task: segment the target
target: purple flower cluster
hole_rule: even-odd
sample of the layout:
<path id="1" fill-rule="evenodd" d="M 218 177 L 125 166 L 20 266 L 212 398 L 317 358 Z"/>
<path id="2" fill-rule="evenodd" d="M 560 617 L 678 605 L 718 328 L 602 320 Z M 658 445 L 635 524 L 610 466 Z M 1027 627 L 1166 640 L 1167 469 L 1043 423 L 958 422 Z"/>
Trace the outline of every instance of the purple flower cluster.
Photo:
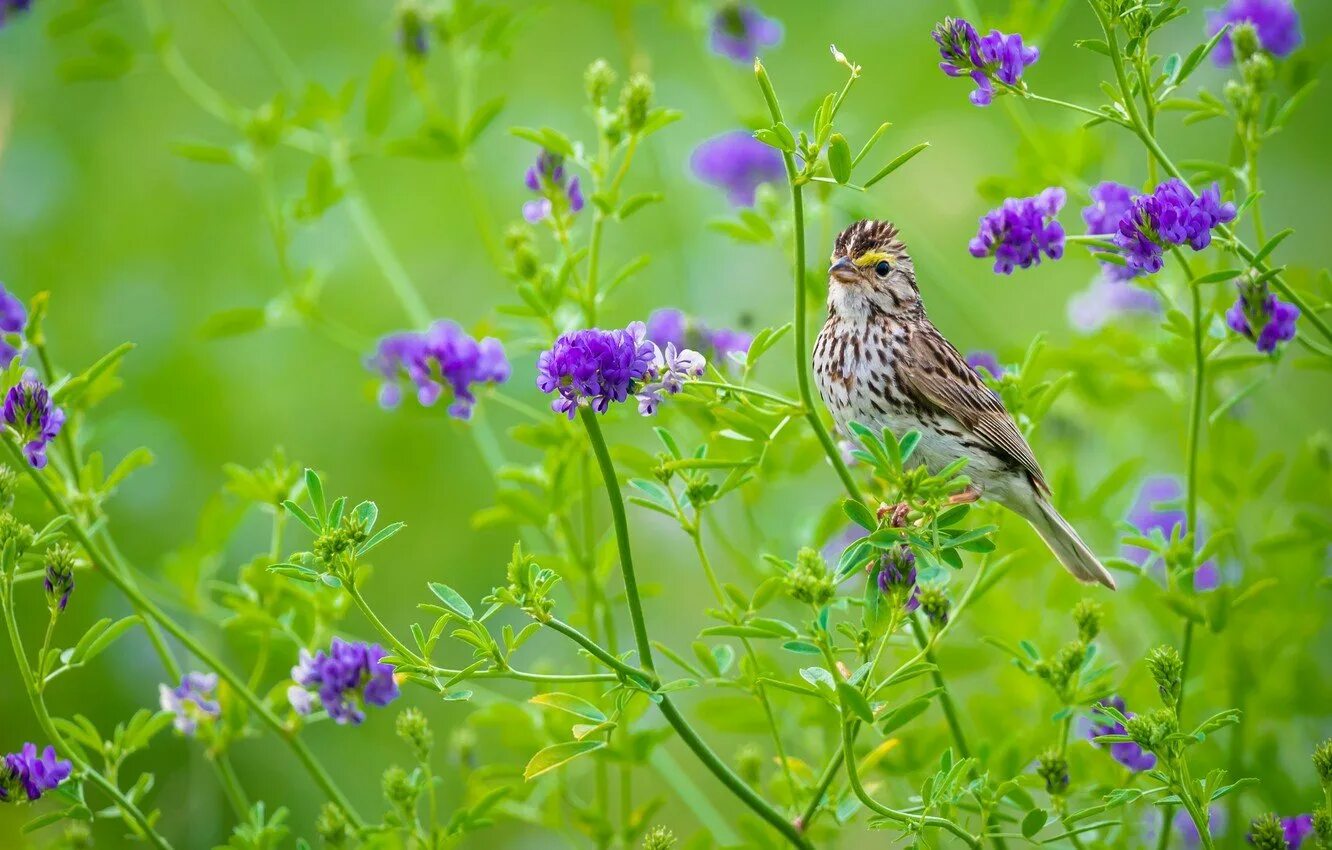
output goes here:
<path id="1" fill-rule="evenodd" d="M 401 376 L 405 376 L 417 389 L 417 401 L 424 406 L 431 406 L 438 400 L 447 384 L 453 394 L 448 413 L 458 419 L 468 419 L 476 399 L 470 387 L 476 383 L 504 383 L 510 376 L 510 366 L 500 341 L 489 337 L 477 341 L 453 321 L 436 321 L 426 332 L 399 332 L 382 338 L 374 355 L 367 360 L 367 367 L 379 373 L 384 379 L 379 395 L 380 405 L 388 409 L 396 407 L 402 400 Z"/>
<path id="2" fill-rule="evenodd" d="M 1221 9 L 1207 12 L 1207 32 L 1209 36 L 1214 35 L 1227 25 L 1232 27 L 1217 45 L 1212 54 L 1216 63 L 1221 66 L 1233 65 L 1235 58 L 1233 38 L 1233 27 L 1244 22 L 1252 25 L 1263 49 L 1274 56 L 1283 57 L 1291 53 L 1302 41 L 1299 15 L 1289 0 L 1231 0 Z"/>
<path id="3" fill-rule="evenodd" d="M 978 87 L 970 96 L 971 103 L 978 106 L 987 106 L 992 102 L 994 94 L 994 82 L 1017 87 L 1026 68 L 1039 60 L 1039 49 L 1029 46 L 1024 46 L 1022 36 L 1005 34 L 996 29 L 982 37 L 971 23 L 963 19 L 951 17 L 936 25 L 932 33 L 943 61 L 939 65 L 940 69 L 953 78 L 968 74 Z"/>
<path id="4" fill-rule="evenodd" d="M 35 378 L 26 377 L 8 391 L 0 416 L 14 430 L 24 447 L 24 453 L 31 466 L 40 469 L 47 464 L 46 449 L 58 434 L 65 420 L 65 413 L 60 407 L 55 406 L 45 385 Z"/>
<path id="5" fill-rule="evenodd" d="M 1157 315 L 1161 310 L 1159 300 L 1154 293 L 1126 281 L 1104 275 L 1093 281 L 1088 288 L 1074 295 L 1068 302 L 1067 313 L 1071 325 L 1078 330 L 1087 333 L 1095 331 L 1121 316 L 1134 315 Z M 1123 269 L 1124 267 L 1106 263 L 1105 269 Z"/>
<path id="6" fill-rule="evenodd" d="M 1308 813 L 1279 819 L 1284 835 L 1286 846 L 1291 850 L 1300 850 L 1305 840 L 1314 835 L 1314 823 L 1312 815 Z M 1245 840 L 1251 844 L 1255 843 L 1252 833 L 1248 833 Z"/>
<path id="7" fill-rule="evenodd" d="M 3 27 L 10 12 L 20 12 L 27 11 L 31 5 L 31 0 L 0 0 L 0 27 Z"/>
<path id="8" fill-rule="evenodd" d="M 1296 334 L 1296 323 L 1301 314 L 1299 308 L 1293 304 L 1280 301 L 1269 289 L 1265 282 L 1257 286 L 1241 281 L 1237 301 L 1227 310 L 1225 317 L 1227 326 L 1233 331 L 1254 341 L 1258 350 L 1264 353 L 1273 353 L 1279 343 L 1292 340 Z"/>
<path id="9" fill-rule="evenodd" d="M 7 337 L 11 334 L 21 334 L 26 325 L 27 312 L 23 302 L 7 290 L 4 286 L 0 283 L 0 368 L 7 367 L 21 352 Z M 0 0 L 0 10 L 3 7 L 5 0 Z"/>
<path id="10" fill-rule="evenodd" d="M 1120 249 L 1131 271 L 1152 274 L 1162 269 L 1164 248 L 1188 244 L 1195 251 L 1205 248 L 1211 243 L 1211 232 L 1214 227 L 1234 220 L 1237 213 L 1233 204 L 1221 202 L 1219 185 L 1214 184 L 1197 196 L 1183 181 L 1173 178 L 1160 184 L 1151 195 L 1136 195 L 1119 221 L 1113 240 Z"/>
<path id="11" fill-rule="evenodd" d="M 970 253 L 976 258 L 993 257 L 995 273 L 1011 274 L 1016 267 L 1027 268 L 1040 262 L 1042 253 L 1054 261 L 1063 256 L 1065 234 L 1063 228 L 1054 218 L 1065 203 L 1067 193 L 1060 187 L 1050 187 L 1035 197 L 1006 199 L 1001 206 L 981 216 L 978 234 L 969 244 Z"/>
<path id="12" fill-rule="evenodd" d="M 777 20 L 764 16 L 752 4 L 741 2 L 730 2 L 718 10 L 711 20 L 710 33 L 711 50 L 740 64 L 749 64 L 765 49 L 779 44 L 783 34 L 782 25 Z"/>
<path id="13" fill-rule="evenodd" d="M 654 415 L 661 401 L 662 393 L 673 394 L 680 392 L 687 378 L 701 376 L 707 363 L 701 354 L 688 349 L 679 350 L 669 341 L 663 349 L 648 338 L 645 323 L 635 322 L 622 330 L 584 329 L 560 335 L 552 348 L 540 354 L 537 364 L 537 386 L 543 392 L 557 394 L 551 406 L 553 411 L 567 415 L 572 420 L 580 406 L 588 406 L 597 413 L 605 413 L 612 402 L 623 402 L 632 394 L 637 401 L 640 415 Z"/>
<path id="14" fill-rule="evenodd" d="M 362 723 L 365 718 L 363 705 L 386 706 L 399 696 L 399 688 L 394 676 L 394 667 L 379 660 L 387 654 L 379 644 L 349 643 L 335 637 L 328 653 L 320 651 L 313 655 L 302 648 L 299 663 L 292 670 L 292 678 L 297 684 L 288 689 L 288 700 L 298 714 L 307 715 L 313 712 L 317 695 L 328 716 L 341 725 Z"/>
<path id="15" fill-rule="evenodd" d="M 747 352 L 753 340 L 752 334 L 730 328 L 712 329 L 700 320 L 692 319 L 679 310 L 672 308 L 654 310 L 646 322 L 646 337 L 661 348 L 673 344 L 678 351 L 688 348 L 701 352 L 709 362 L 729 362 L 733 353 L 743 354 Z"/>
<path id="16" fill-rule="evenodd" d="M 968 354 L 965 359 L 966 363 L 976 372 L 983 375 L 987 373 L 991 377 L 996 379 L 1002 376 L 1006 371 L 994 353 L 989 351 L 979 350 Z"/>
<path id="17" fill-rule="evenodd" d="M 1083 209 L 1082 216 L 1089 235 L 1111 238 L 1118 232 L 1120 223 L 1132 207 L 1135 192 L 1131 186 L 1106 180 L 1090 189 L 1091 204 Z M 1138 276 L 1139 272 L 1129 266 L 1111 262 L 1102 261 L 1101 265 L 1104 277 L 1110 280 L 1127 280 Z"/>
<path id="18" fill-rule="evenodd" d="M 1139 772 L 1152 769 L 1156 763 L 1156 755 L 1142 749 L 1138 744 L 1130 742 L 1111 743 L 1109 749 L 1111 757 L 1130 770 Z M 1099 719 L 1092 722 L 1088 737 L 1093 739 L 1103 735 L 1124 735 L 1126 730 L 1124 726 L 1103 715 L 1096 715 Z M 1116 695 L 1103 700 L 1097 704 L 1115 708 L 1127 718 L 1135 716 L 1126 710 L 1126 705 L 1123 699 Z"/>
<path id="19" fill-rule="evenodd" d="M 541 196 L 537 199 L 524 203 L 522 210 L 523 217 L 530 223 L 537 223 L 550 217 L 558 204 L 572 213 L 580 212 L 585 204 L 578 177 L 569 178 L 566 173 L 562 156 L 543 149 L 538 155 L 535 164 L 527 169 L 524 178 L 524 184 L 531 191 Z"/>
<path id="20" fill-rule="evenodd" d="M 17 802 L 19 792 L 23 793 L 28 801 L 34 801 L 40 798 L 44 792 L 55 789 L 71 775 L 72 765 L 70 761 L 57 759 L 55 749 L 48 745 L 39 756 L 35 743 L 25 743 L 20 752 L 6 755 L 0 763 L 0 801 Z"/>
<path id="21" fill-rule="evenodd" d="M 781 154 L 775 149 L 759 141 L 746 131 L 732 131 L 702 142 L 694 151 L 690 159 L 690 167 L 696 177 L 705 183 L 724 189 L 730 204 L 736 207 L 751 207 L 755 204 L 757 188 L 760 184 L 782 182 L 786 177 L 785 168 Z"/>
<path id="22" fill-rule="evenodd" d="M 218 683 L 218 675 L 193 672 L 184 675 L 178 687 L 172 688 L 166 684 L 159 684 L 160 703 L 162 710 L 174 714 L 174 726 L 182 734 L 192 737 L 196 734 L 200 722 L 215 719 L 220 716 L 221 708 L 214 696 Z"/>
<path id="23" fill-rule="evenodd" d="M 909 546 L 902 544 L 897 549 L 886 552 L 880 560 L 880 570 L 877 577 L 878 587 L 883 594 L 900 600 L 906 613 L 914 612 L 920 605 L 920 591 L 917 581 L 916 557 Z"/>
<path id="24" fill-rule="evenodd" d="M 1127 522 L 1143 536 L 1149 536 L 1158 530 L 1168 541 L 1178 530 L 1181 535 L 1187 532 L 1187 515 L 1181 507 L 1162 507 L 1161 503 L 1172 502 L 1180 499 L 1184 493 L 1179 481 L 1169 476 L 1153 476 L 1144 481 L 1127 516 Z M 1194 589 L 1200 593 L 1215 590 L 1221 583 L 1220 571 L 1215 562 L 1209 561 L 1198 566 L 1194 573 Z M 1140 566 L 1147 566 L 1153 554 L 1148 550 L 1140 547 L 1125 545 L 1122 552 L 1122 556 Z"/>

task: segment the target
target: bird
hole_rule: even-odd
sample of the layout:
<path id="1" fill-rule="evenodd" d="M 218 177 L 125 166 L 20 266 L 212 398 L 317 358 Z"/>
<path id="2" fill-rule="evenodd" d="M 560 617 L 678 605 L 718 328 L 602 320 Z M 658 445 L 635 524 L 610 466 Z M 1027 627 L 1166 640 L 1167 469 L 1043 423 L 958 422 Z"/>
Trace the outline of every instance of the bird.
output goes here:
<path id="1" fill-rule="evenodd" d="M 972 502 L 984 496 L 1023 517 L 1041 537 L 1061 565 L 1078 580 L 1115 589 L 1115 580 L 1053 504 L 1050 487 L 1032 450 L 1000 398 L 926 316 L 912 260 L 895 224 L 866 218 L 847 227 L 836 237 L 829 270 L 828 315 L 812 351 L 812 367 L 818 390 L 842 435 L 850 439 L 852 421 L 878 431 L 886 428 L 899 437 L 914 430 L 922 436 L 909 462 L 925 465 L 933 474 L 964 456 L 967 460 L 968 489 L 954 496 L 954 502 Z"/>

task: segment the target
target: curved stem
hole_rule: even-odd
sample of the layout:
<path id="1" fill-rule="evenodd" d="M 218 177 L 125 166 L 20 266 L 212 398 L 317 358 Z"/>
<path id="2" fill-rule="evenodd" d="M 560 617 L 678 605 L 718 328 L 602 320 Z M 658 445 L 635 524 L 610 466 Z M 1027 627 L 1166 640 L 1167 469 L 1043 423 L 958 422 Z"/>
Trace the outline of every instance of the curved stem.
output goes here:
<path id="1" fill-rule="evenodd" d="M 574 627 L 556 618 L 552 618 L 544 622 L 545 625 L 573 640 L 585 649 L 595 658 L 609 668 L 616 671 L 626 677 L 655 686 L 656 682 L 655 674 L 628 664 L 613 655 Z"/>
<path id="2" fill-rule="evenodd" d="M 400 641 L 397 637 L 382 621 L 365 600 L 354 580 L 349 577 L 343 584 L 344 588 L 356 606 L 379 634 L 386 639 L 399 656 L 411 662 L 416 663 L 426 664 L 427 660 L 422 658 Z"/>
<path id="3" fill-rule="evenodd" d="M 741 386 L 728 383 L 700 380 L 692 380 L 686 385 L 712 388 L 763 399 L 795 408 L 803 407 L 800 402 L 774 393 L 745 386 Z"/>

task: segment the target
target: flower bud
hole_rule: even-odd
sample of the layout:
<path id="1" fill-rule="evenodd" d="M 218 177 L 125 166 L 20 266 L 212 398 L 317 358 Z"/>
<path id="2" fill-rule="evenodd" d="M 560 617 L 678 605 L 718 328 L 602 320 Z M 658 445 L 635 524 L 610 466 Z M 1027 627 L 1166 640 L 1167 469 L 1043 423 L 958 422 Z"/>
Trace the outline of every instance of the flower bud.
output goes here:
<path id="1" fill-rule="evenodd" d="M 1284 826 L 1279 818 L 1275 814 L 1267 813 L 1257 818 L 1252 821 L 1247 839 L 1257 850 L 1289 850 L 1289 846 L 1286 840 Z"/>
<path id="2" fill-rule="evenodd" d="M 31 527 L 21 522 L 6 510 L 0 514 L 0 551 L 12 542 L 16 558 L 21 557 L 32 544 L 36 534 Z"/>
<path id="3" fill-rule="evenodd" d="M 1062 796 L 1067 790 L 1070 783 L 1069 769 L 1067 760 L 1056 751 L 1051 750 L 1044 753 L 1038 758 L 1037 767 L 1037 775 L 1044 780 L 1047 793 L 1053 796 Z"/>
<path id="4" fill-rule="evenodd" d="M 807 547 L 800 550 L 797 555 L 796 566 L 785 577 L 786 592 L 794 599 L 820 608 L 831 600 L 835 593 L 835 586 L 825 561 L 816 550 Z"/>
<path id="5" fill-rule="evenodd" d="M 421 790 L 414 777 L 398 766 L 392 766 L 384 771 L 382 778 L 382 790 L 384 797 L 389 804 L 402 809 L 408 809 L 415 805 Z"/>
<path id="6" fill-rule="evenodd" d="M 675 845 L 677 840 L 673 832 L 668 828 L 662 825 L 657 825 L 648 830 L 644 837 L 643 850 L 671 850 Z"/>
<path id="7" fill-rule="evenodd" d="M 1313 833 L 1317 840 L 1317 846 L 1321 848 L 1332 848 L 1332 808 L 1323 807 L 1316 810 L 1313 814 Z"/>
<path id="8" fill-rule="evenodd" d="M 1167 737 L 1177 731 L 1178 725 L 1173 710 L 1159 709 L 1149 713 L 1138 714 L 1130 717 L 1125 725 L 1125 732 L 1134 742 L 1144 749 L 1159 753 L 1163 750 Z"/>
<path id="9" fill-rule="evenodd" d="M 1074 608 L 1072 614 L 1080 639 L 1084 643 L 1090 643 L 1099 635 L 1103 614 L 1103 609 L 1099 603 L 1091 599 L 1082 599 Z"/>
<path id="10" fill-rule="evenodd" d="M 0 510 L 9 510 L 13 505 L 18 478 L 18 474 L 13 468 L 6 464 L 0 464 Z"/>
<path id="11" fill-rule="evenodd" d="M 418 761 L 424 761 L 428 759 L 434 743 L 433 734 L 429 727 L 427 719 L 421 711 L 415 708 L 408 708 L 399 714 L 395 726 L 395 731 L 399 738 L 410 747 Z"/>
<path id="12" fill-rule="evenodd" d="M 1321 783 L 1325 789 L 1332 790 L 1332 737 L 1325 740 L 1315 747 L 1312 758 L 1315 769 Z"/>
<path id="13" fill-rule="evenodd" d="M 593 105 L 599 107 L 603 105 L 608 95 L 609 91 L 616 81 L 616 74 L 606 60 L 597 58 L 587 69 L 584 76 L 585 89 L 589 100 Z"/>
<path id="14" fill-rule="evenodd" d="M 315 831 L 322 841 L 325 847 L 337 849 L 349 847 L 351 843 L 352 830 L 342 810 L 332 803 L 325 802 L 315 823 Z"/>
<path id="15" fill-rule="evenodd" d="M 653 84 L 647 76 L 642 74 L 636 74 L 630 78 L 621 91 L 621 113 L 625 130 L 632 134 L 640 131 L 645 125 L 653 92 Z"/>
<path id="16" fill-rule="evenodd" d="M 1157 685 L 1162 701 L 1167 707 L 1172 709 L 1178 704 L 1182 691 L 1183 683 L 1182 679 L 1183 663 L 1179 654 L 1172 646 L 1164 645 L 1151 651 L 1146 659 L 1148 667 Z"/>
<path id="17" fill-rule="evenodd" d="M 66 544 L 56 544 L 46 549 L 44 587 L 48 602 L 52 610 L 64 611 L 75 585 L 74 572 L 75 556 L 73 548 Z"/>
<path id="18" fill-rule="evenodd" d="M 1251 21 L 1242 21 L 1232 26 L 1230 36 L 1236 58 L 1239 62 L 1245 62 L 1261 51 L 1261 43 L 1259 39 L 1257 29 Z"/>
<path id="19" fill-rule="evenodd" d="M 1241 65 L 1242 74 L 1244 79 L 1255 93 L 1260 93 L 1266 90 L 1275 78 L 1275 66 L 1270 56 L 1264 53 L 1258 53 Z"/>
<path id="20" fill-rule="evenodd" d="M 920 588 L 919 597 L 920 609 L 934 628 L 942 628 L 948 622 L 951 605 L 949 598 L 943 588 L 937 585 L 928 585 Z"/>
<path id="21" fill-rule="evenodd" d="M 419 9 L 412 5 L 403 5 L 400 10 L 398 17 L 398 35 L 400 47 L 409 58 L 416 59 L 424 58 L 429 50 L 428 36 L 429 22 Z"/>

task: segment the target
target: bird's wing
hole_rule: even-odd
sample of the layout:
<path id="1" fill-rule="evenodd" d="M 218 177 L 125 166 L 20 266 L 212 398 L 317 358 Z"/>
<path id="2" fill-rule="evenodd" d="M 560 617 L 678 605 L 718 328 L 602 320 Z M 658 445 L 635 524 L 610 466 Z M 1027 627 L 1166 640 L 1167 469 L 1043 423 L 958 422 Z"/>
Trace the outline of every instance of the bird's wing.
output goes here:
<path id="1" fill-rule="evenodd" d="M 951 416 L 988 444 L 992 449 L 1021 466 L 1040 490 L 1049 491 L 1042 470 L 1016 424 L 998 396 L 988 387 L 954 347 L 931 325 L 927 323 L 923 328 L 916 327 L 909 335 L 899 372 L 905 392 L 919 403 Z"/>

